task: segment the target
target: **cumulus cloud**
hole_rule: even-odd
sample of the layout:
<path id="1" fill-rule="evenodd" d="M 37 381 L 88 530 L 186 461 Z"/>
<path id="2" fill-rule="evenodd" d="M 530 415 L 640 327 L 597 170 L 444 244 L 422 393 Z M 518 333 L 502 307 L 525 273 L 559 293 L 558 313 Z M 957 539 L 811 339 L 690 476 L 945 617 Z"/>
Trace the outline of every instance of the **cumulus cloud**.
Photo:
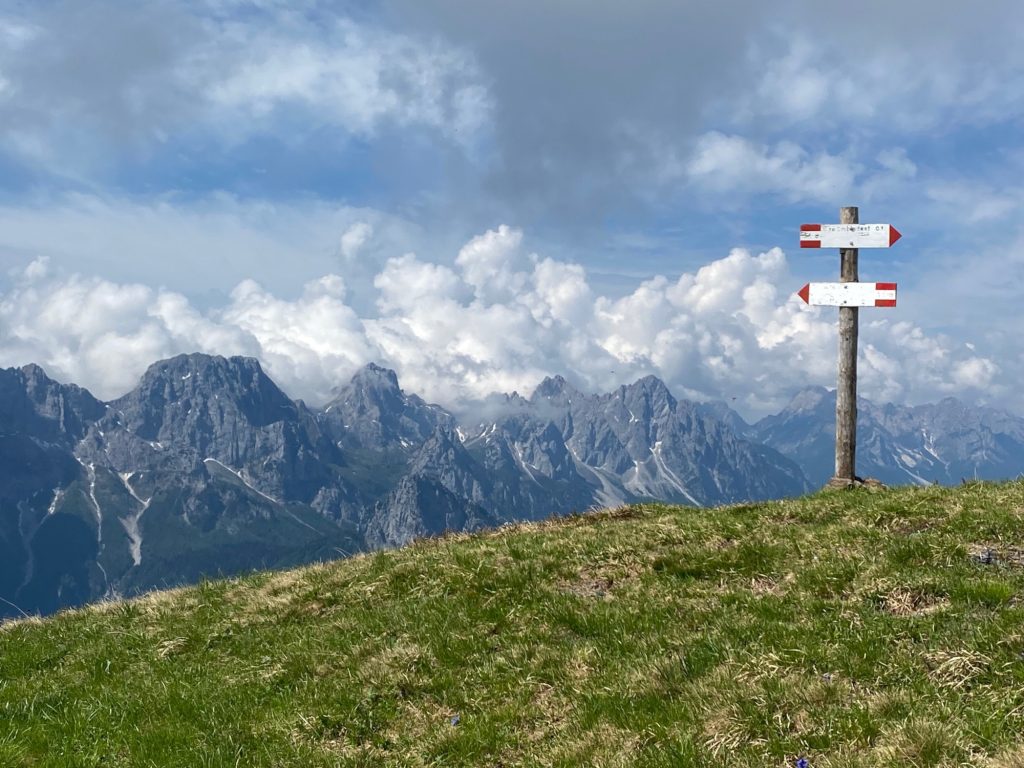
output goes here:
<path id="1" fill-rule="evenodd" d="M 158 358 L 189 351 L 256 356 L 288 393 L 320 404 L 360 366 L 372 360 L 396 368 L 406 388 L 455 409 L 494 392 L 529 392 L 546 375 L 560 373 L 591 390 L 606 390 L 649 373 L 659 375 L 680 395 L 701 399 L 726 398 L 751 416 L 776 409 L 799 387 L 809 383 L 832 385 L 835 374 L 835 312 L 806 306 L 791 292 L 797 281 L 790 274 L 785 254 L 778 248 L 755 254 L 740 248 L 690 274 L 650 279 L 620 298 L 595 295 L 582 266 L 522 252 L 522 232 L 503 226 L 472 239 L 461 249 L 453 267 L 427 262 L 410 253 L 390 259 L 376 276 L 377 314 L 362 316 L 351 307 L 344 277 L 330 274 L 308 283 L 298 297 L 284 299 L 251 279 L 240 282 L 224 305 L 200 311 L 178 292 L 55 272 L 39 261 L 28 265 L 0 301 L 0 365 L 38 362 L 57 377 L 82 383 L 104 398 L 120 395 Z M 884 400 L 923 401 L 947 394 L 988 398 L 1009 391 L 1001 383 L 1013 373 L 967 344 L 928 332 L 896 314 L 891 320 L 880 312 L 865 315 L 861 334 L 861 383 L 863 395 Z"/>

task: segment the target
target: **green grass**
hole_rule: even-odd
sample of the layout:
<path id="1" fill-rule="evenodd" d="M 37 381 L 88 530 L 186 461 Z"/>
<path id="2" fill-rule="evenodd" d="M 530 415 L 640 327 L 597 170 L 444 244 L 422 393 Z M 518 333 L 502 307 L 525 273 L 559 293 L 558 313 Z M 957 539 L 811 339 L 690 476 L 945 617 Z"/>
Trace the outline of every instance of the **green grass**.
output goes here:
<path id="1" fill-rule="evenodd" d="M 812 766 L 1024 766 L 1024 483 L 919 489 L 833 491 L 797 500 L 705 510 L 645 505 L 540 524 L 422 542 L 408 548 L 315 567 L 218 582 L 0 627 L 0 766 L 728 766 L 786 766 L 804 755 Z"/>

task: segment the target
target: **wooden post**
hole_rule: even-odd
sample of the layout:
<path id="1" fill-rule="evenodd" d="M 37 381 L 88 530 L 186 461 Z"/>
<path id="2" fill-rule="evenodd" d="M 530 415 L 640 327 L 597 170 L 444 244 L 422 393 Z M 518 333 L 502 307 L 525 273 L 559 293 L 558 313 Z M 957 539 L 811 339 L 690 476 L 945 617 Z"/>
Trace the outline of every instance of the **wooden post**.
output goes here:
<path id="1" fill-rule="evenodd" d="M 835 483 L 845 485 L 854 483 L 856 477 L 855 468 L 856 446 L 857 385 L 858 307 L 852 306 L 839 307 L 839 342 L 836 411 L 836 424 Z M 841 261 L 840 282 L 858 282 L 858 248 L 840 249 Z M 859 224 L 859 211 L 857 207 L 842 207 L 840 211 L 840 224 Z"/>

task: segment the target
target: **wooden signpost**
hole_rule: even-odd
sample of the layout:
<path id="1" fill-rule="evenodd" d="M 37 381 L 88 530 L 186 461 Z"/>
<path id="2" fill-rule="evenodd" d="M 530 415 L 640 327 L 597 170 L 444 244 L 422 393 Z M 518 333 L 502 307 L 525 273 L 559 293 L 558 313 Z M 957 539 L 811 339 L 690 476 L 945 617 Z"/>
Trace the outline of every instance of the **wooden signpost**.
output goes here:
<path id="1" fill-rule="evenodd" d="M 856 401 L 858 316 L 859 306 L 896 307 L 896 283 L 860 283 L 858 275 L 858 248 L 888 248 L 902 236 L 896 228 L 888 224 L 860 224 L 858 207 L 842 207 L 839 225 L 805 224 L 800 227 L 800 248 L 840 248 L 840 283 L 808 283 L 797 293 L 806 304 L 839 307 L 839 345 L 836 408 L 835 474 L 829 485 L 844 487 L 852 486 L 858 479 L 855 472 L 856 442 Z"/>

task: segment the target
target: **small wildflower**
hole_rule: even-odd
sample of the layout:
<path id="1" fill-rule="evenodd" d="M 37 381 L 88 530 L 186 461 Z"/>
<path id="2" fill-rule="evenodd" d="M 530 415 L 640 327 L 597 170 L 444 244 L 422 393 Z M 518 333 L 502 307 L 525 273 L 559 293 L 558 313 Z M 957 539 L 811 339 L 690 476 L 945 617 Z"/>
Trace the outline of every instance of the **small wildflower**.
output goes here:
<path id="1" fill-rule="evenodd" d="M 810 764 L 808 760 L 804 757 L 800 757 L 795 764 L 795 768 L 810 768 Z"/>
<path id="2" fill-rule="evenodd" d="M 452 726 L 456 726 L 459 725 L 460 721 L 460 716 L 457 714 L 450 718 L 450 722 Z"/>

